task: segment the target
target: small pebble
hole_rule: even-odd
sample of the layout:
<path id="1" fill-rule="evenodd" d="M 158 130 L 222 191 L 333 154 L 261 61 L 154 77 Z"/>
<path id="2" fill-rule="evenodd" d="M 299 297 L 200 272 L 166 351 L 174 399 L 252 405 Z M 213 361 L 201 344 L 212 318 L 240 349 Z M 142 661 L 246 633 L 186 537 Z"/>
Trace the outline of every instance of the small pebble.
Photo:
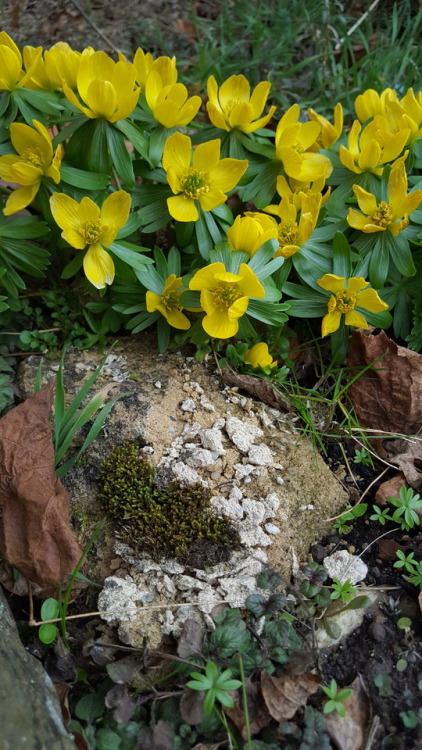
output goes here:
<path id="1" fill-rule="evenodd" d="M 276 480 L 277 484 L 281 485 L 284 484 L 284 479 L 281 477 L 277 477 Z"/>
<path id="2" fill-rule="evenodd" d="M 182 411 L 188 412 L 192 412 L 196 409 L 196 405 L 193 399 L 189 398 L 187 399 L 186 399 L 182 402 L 180 407 Z"/>
<path id="3" fill-rule="evenodd" d="M 370 637 L 375 641 L 381 642 L 385 640 L 386 636 L 386 631 L 385 627 L 382 623 L 374 622 L 369 626 L 368 630 Z"/>
<path id="4" fill-rule="evenodd" d="M 354 545 L 350 545 L 347 547 L 347 551 L 351 554 L 354 554 L 356 550 L 356 547 Z"/>
<path id="5" fill-rule="evenodd" d="M 279 534 L 280 532 L 280 528 L 275 525 L 271 523 L 267 523 L 264 528 L 268 534 Z"/>
<path id="6" fill-rule="evenodd" d="M 154 384 L 157 389 L 161 389 L 162 388 L 162 384 L 161 381 L 156 381 L 155 384 Z"/>

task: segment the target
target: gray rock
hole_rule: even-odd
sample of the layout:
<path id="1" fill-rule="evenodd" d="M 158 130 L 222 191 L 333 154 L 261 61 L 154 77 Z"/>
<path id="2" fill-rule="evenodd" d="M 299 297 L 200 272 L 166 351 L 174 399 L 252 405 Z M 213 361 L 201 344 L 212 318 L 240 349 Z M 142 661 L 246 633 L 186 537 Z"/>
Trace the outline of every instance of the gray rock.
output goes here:
<path id="1" fill-rule="evenodd" d="M 323 565 L 328 572 L 331 578 L 337 578 L 344 583 L 349 578 L 353 584 L 358 582 L 364 580 L 368 572 L 368 568 L 361 558 L 351 554 L 345 550 L 339 550 L 333 554 L 324 558 Z"/>
<path id="2" fill-rule="evenodd" d="M 53 684 L 40 663 L 24 649 L 17 632 L 13 618 L 1 589 L 0 590 L 0 745 L 1 750 L 76 750 L 72 736 L 64 728 L 59 704 Z"/>
<path id="3" fill-rule="evenodd" d="M 244 421 L 235 417 L 229 417 L 226 421 L 226 431 L 234 445 L 243 453 L 248 453 L 254 442 L 264 434 L 262 430 L 252 423 Z"/>

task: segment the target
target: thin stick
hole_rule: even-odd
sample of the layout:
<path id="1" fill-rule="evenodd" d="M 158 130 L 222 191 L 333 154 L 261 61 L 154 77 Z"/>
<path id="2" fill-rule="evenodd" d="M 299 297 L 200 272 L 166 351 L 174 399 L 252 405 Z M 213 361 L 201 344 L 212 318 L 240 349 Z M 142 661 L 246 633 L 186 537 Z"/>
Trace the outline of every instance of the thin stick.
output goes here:
<path id="1" fill-rule="evenodd" d="M 350 512 L 359 505 L 368 492 L 371 488 L 389 469 L 388 466 L 384 471 L 375 478 L 368 486 L 360 497 L 356 504 L 350 508 L 348 508 L 339 515 L 328 519 L 323 519 L 323 522 L 330 522 L 338 519 Z"/>
<path id="2" fill-rule="evenodd" d="M 62 330 L 62 329 L 61 325 L 60 327 L 49 328 L 49 329 L 38 330 L 38 333 L 47 333 Z M 19 332 L 15 332 L 1 331 L 1 335 L 11 335 L 16 336 L 14 335 L 19 335 Z"/>
<path id="3" fill-rule="evenodd" d="M 117 53 L 119 52 L 118 48 L 112 42 L 101 30 L 93 21 L 76 0 L 66 0 L 71 2 L 85 19 L 88 23 L 103 40 L 112 49 Z"/>
<path id="4" fill-rule="evenodd" d="M 360 18 L 356 22 L 347 32 L 345 37 L 342 37 L 336 45 L 334 51 L 337 52 L 345 40 L 346 37 L 349 36 L 359 27 L 368 16 L 378 5 L 380 0 L 374 0 L 366 12 L 364 12 Z"/>
<path id="5" fill-rule="evenodd" d="M 27 581 L 28 590 L 29 610 L 29 623 L 27 623 L 31 626 L 35 624 L 34 615 L 33 597 L 32 594 L 31 582 Z"/>

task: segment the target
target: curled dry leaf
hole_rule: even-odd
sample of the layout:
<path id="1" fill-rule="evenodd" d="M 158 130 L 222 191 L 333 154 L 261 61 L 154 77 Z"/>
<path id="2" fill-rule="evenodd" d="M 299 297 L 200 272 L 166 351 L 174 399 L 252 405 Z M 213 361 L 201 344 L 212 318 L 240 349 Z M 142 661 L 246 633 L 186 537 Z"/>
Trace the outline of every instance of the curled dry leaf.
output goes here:
<path id="1" fill-rule="evenodd" d="M 369 702 L 360 680 L 359 675 L 349 687 L 353 692 L 351 696 L 343 702 L 347 714 L 342 718 L 335 712 L 326 715 L 326 724 L 328 733 L 338 749 L 339 750 L 361 750 L 364 741 L 366 729 L 369 717 Z"/>
<path id="2" fill-rule="evenodd" d="M 305 674 L 290 676 L 286 675 L 279 678 L 273 677 L 264 671 L 261 671 L 261 688 L 263 697 L 269 712 L 274 719 L 280 722 L 285 721 L 293 717 L 298 709 L 306 704 L 308 697 L 313 694 L 318 690 L 320 683 L 320 678 L 312 674 Z"/>
<path id="3" fill-rule="evenodd" d="M 290 406 L 287 400 L 283 399 L 277 392 L 274 386 L 268 381 L 251 375 L 235 373 L 231 368 L 227 367 L 222 370 L 222 375 L 224 382 L 228 385 L 237 387 L 249 393 L 254 397 L 275 408 L 285 410 L 289 410 Z"/>
<path id="4" fill-rule="evenodd" d="M 375 503 L 378 505 L 386 505 L 390 496 L 396 497 L 399 493 L 401 486 L 405 483 L 405 479 L 404 475 L 400 472 L 381 484 L 378 488 L 375 495 Z"/>
<path id="5" fill-rule="evenodd" d="M 3 511 L 0 533 L 0 553 L 5 560 L 29 580 L 41 585 L 55 585 L 61 582 L 75 567 L 82 553 L 70 527 L 69 520 L 69 496 L 54 470 L 54 451 L 51 426 L 49 420 L 53 398 L 54 380 L 0 419 L 0 505 Z"/>
<path id="6" fill-rule="evenodd" d="M 422 490 L 422 434 L 417 435 L 411 440 L 397 439 L 395 440 L 385 441 L 385 453 L 387 460 L 396 465 L 401 470 L 408 485 L 418 492 Z"/>
<path id="7" fill-rule="evenodd" d="M 397 560 L 396 553 L 398 550 L 405 551 L 407 547 L 399 544 L 393 540 L 389 539 L 384 539 L 379 541 L 378 546 L 378 557 L 382 560 L 392 562 Z"/>
<path id="8" fill-rule="evenodd" d="M 352 333 L 347 362 L 349 367 L 362 368 L 382 356 L 380 361 L 353 383 L 347 391 L 354 405 L 360 423 L 363 427 L 410 435 L 418 432 L 422 422 L 422 355 L 404 347 L 399 346 L 382 332 L 374 336 L 368 331 L 357 330 Z"/>

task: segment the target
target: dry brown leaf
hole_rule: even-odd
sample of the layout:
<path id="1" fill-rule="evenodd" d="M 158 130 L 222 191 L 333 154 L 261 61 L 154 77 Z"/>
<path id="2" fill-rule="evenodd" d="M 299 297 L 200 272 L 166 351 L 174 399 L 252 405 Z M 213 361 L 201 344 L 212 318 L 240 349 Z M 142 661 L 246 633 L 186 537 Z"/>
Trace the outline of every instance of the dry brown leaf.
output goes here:
<path id="1" fill-rule="evenodd" d="M 399 346 L 382 332 L 373 336 L 370 331 L 357 330 L 352 333 L 347 362 L 349 367 L 362 367 L 385 355 L 378 363 L 350 386 L 348 393 L 355 407 L 359 422 L 363 427 L 410 435 L 418 432 L 422 422 L 422 355 L 404 347 Z"/>
<path id="2" fill-rule="evenodd" d="M 204 716 L 203 704 L 204 704 L 203 694 L 200 692 L 192 690 L 188 688 L 181 696 L 179 707 L 181 717 L 186 724 L 193 725 L 200 724 Z"/>
<path id="3" fill-rule="evenodd" d="M 269 712 L 274 719 L 280 722 L 287 720 L 293 717 L 298 709 L 306 704 L 308 697 L 316 692 L 319 688 L 320 680 L 318 676 L 311 674 L 306 674 L 290 676 L 286 675 L 279 678 L 273 677 L 264 671 L 261 671 L 261 686 L 263 697 Z"/>
<path id="4" fill-rule="evenodd" d="M 417 435 L 412 441 L 408 440 L 400 439 L 385 441 L 385 455 L 388 460 L 399 468 L 403 474 L 407 484 L 418 492 L 422 489 L 422 435 Z"/>
<path id="5" fill-rule="evenodd" d="M 186 659 L 190 656 L 200 653 L 204 634 L 204 630 L 200 623 L 197 622 L 190 618 L 187 618 L 183 624 L 182 632 L 178 642 L 177 651 L 179 657 Z"/>
<path id="6" fill-rule="evenodd" d="M 396 551 L 400 550 L 404 551 L 408 548 L 399 544 L 393 540 L 384 539 L 379 542 L 378 547 L 378 557 L 382 560 L 391 562 L 396 560 Z"/>
<path id="7" fill-rule="evenodd" d="M 245 684 L 249 717 L 250 731 L 252 736 L 256 734 L 270 722 L 271 716 L 265 703 L 263 697 L 259 683 L 253 682 L 248 677 Z M 243 739 L 247 739 L 248 735 L 245 720 L 243 705 L 243 698 L 238 691 L 233 696 L 235 704 L 233 708 L 224 708 L 225 712 L 238 729 Z"/>
<path id="8" fill-rule="evenodd" d="M 418 596 L 418 601 L 421 612 L 422 612 L 422 591 L 421 591 Z"/>
<path id="9" fill-rule="evenodd" d="M 0 506 L 3 512 L 0 530 L 0 553 L 5 560 L 29 580 L 41 585 L 54 585 L 59 583 L 73 570 L 81 555 L 81 551 L 69 525 L 69 496 L 54 470 L 54 450 L 49 416 L 52 408 L 54 381 L 50 381 L 47 386 L 7 413 L 0 421 Z"/>
<path id="10" fill-rule="evenodd" d="M 271 406 L 278 409 L 289 410 L 290 406 L 287 401 L 277 394 L 270 382 L 261 378 L 255 377 L 251 375 L 239 374 L 227 367 L 222 370 L 222 375 L 224 382 L 228 385 L 238 387 L 251 394 L 254 398 L 258 399 Z"/>
<path id="11" fill-rule="evenodd" d="M 368 699 L 358 676 L 349 687 L 353 692 L 351 696 L 343 702 L 346 712 L 345 717 L 340 717 L 335 711 L 325 716 L 328 733 L 339 750 L 361 750 L 364 741 L 366 728 L 369 717 L 369 708 Z"/>
<path id="12" fill-rule="evenodd" d="M 378 505 L 387 505 L 389 496 L 397 497 L 399 493 L 401 487 L 405 482 L 405 476 L 401 473 L 396 474 L 390 479 L 382 483 L 378 488 L 375 495 L 375 503 Z"/>

